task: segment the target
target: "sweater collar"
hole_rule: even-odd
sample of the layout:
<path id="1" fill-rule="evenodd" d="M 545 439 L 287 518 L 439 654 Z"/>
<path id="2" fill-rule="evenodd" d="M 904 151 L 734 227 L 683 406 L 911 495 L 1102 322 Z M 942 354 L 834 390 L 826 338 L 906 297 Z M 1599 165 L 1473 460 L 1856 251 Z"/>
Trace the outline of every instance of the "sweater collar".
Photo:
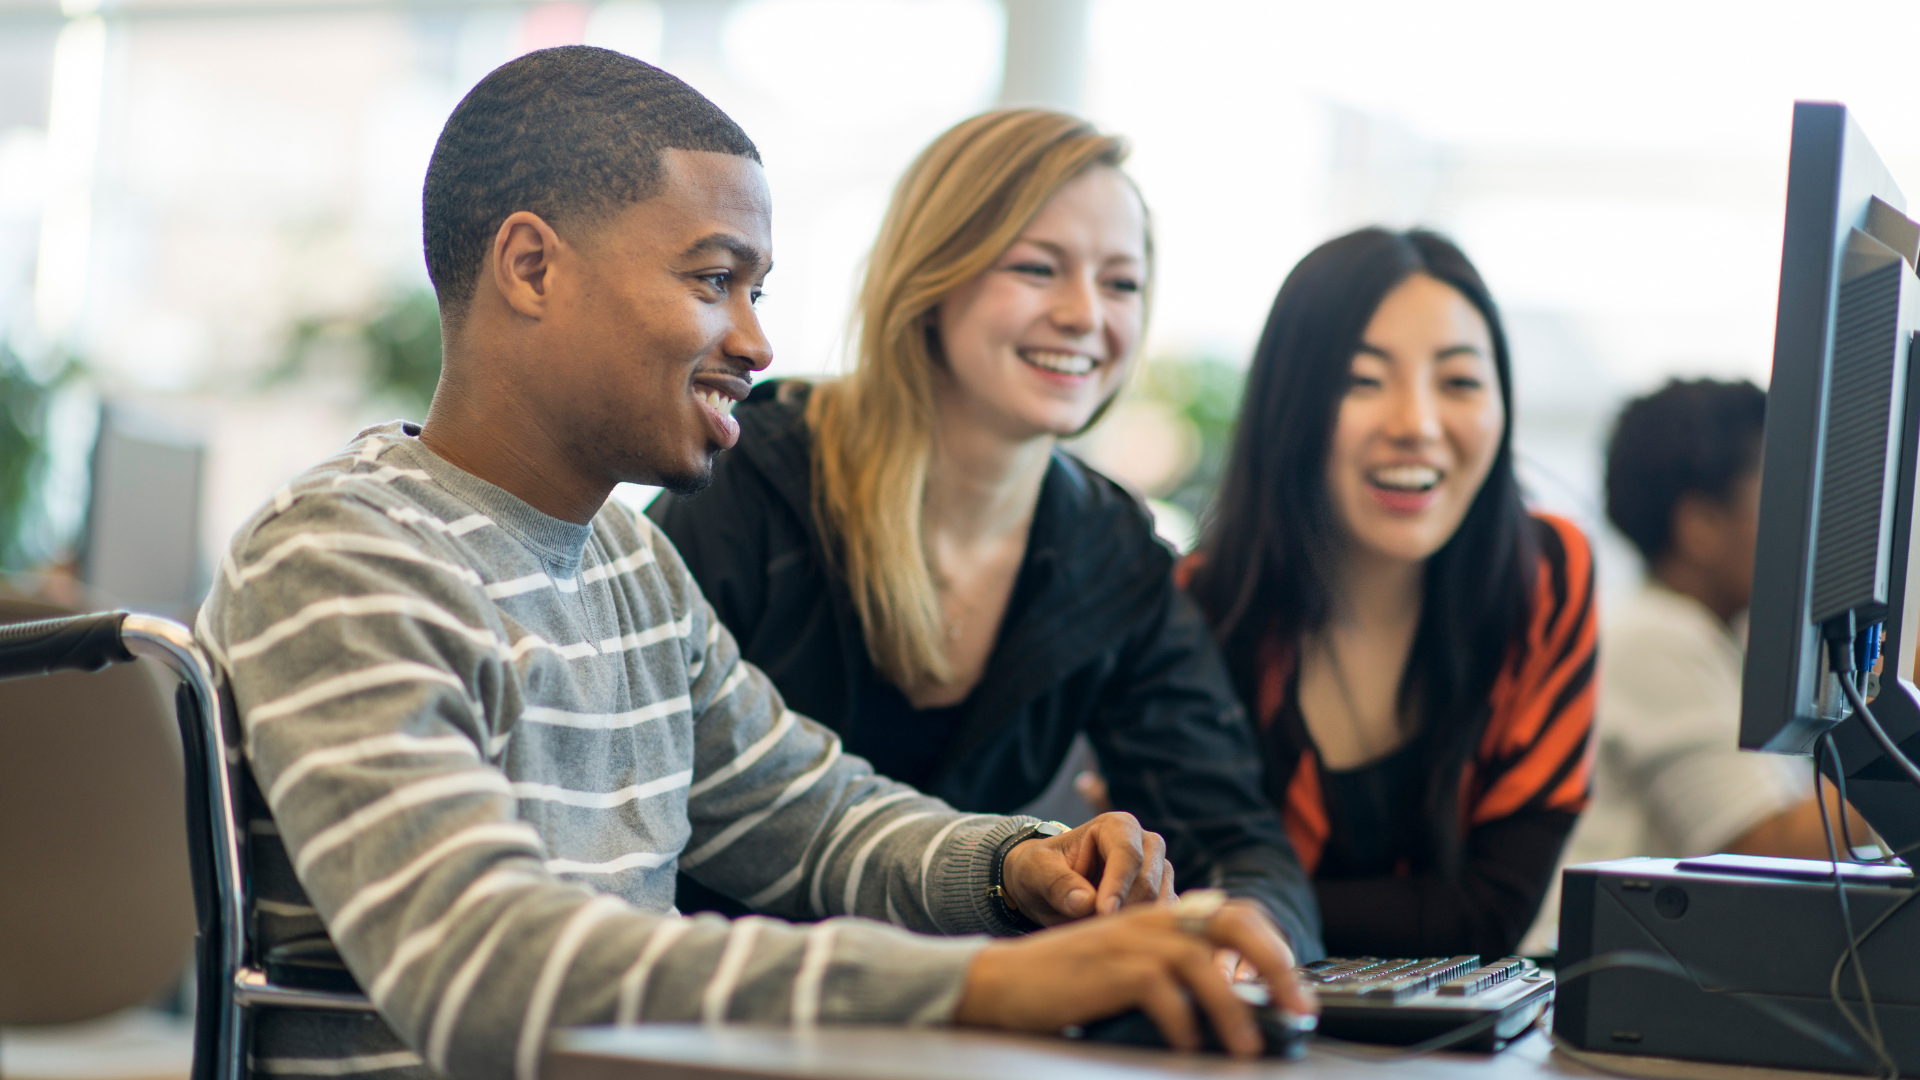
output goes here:
<path id="1" fill-rule="evenodd" d="M 411 422 L 396 422 L 368 430 L 362 437 L 383 436 L 393 444 L 381 457 L 382 462 L 420 469 L 428 473 L 437 485 L 475 509 L 529 548 L 553 569 L 569 575 L 578 569 L 593 526 L 558 519 L 542 512 L 506 490 L 457 467 L 435 453 L 418 439 L 420 426 Z"/>

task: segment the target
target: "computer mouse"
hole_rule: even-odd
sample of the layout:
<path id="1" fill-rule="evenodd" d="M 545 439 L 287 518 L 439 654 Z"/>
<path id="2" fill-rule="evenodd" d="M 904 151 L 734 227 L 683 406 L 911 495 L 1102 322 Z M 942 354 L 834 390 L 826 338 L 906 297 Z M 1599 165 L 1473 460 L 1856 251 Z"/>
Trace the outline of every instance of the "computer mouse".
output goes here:
<path id="1" fill-rule="evenodd" d="M 1260 981 L 1233 983 L 1233 991 L 1254 1008 L 1256 1019 L 1265 1038 L 1264 1057 L 1295 1059 L 1304 1056 L 1309 1038 L 1317 1026 L 1317 1017 L 1311 1014 L 1297 1014 L 1273 1006 L 1268 988 Z M 1092 1042 L 1162 1048 L 1167 1045 L 1158 1028 L 1145 1012 L 1137 1009 L 1113 1017 L 1067 1028 L 1061 1033 L 1067 1037 Z M 1196 1010 L 1205 1050 L 1224 1054 L 1225 1048 L 1215 1033 L 1205 1012 Z"/>

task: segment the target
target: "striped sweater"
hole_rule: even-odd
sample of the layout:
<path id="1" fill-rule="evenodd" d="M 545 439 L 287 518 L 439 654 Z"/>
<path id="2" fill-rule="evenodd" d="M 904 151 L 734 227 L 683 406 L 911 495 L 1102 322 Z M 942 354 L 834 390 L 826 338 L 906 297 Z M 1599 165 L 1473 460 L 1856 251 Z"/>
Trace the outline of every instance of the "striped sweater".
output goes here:
<path id="1" fill-rule="evenodd" d="M 328 937 L 378 1008 L 378 1019 L 266 1013 L 256 1029 L 255 1068 L 284 1075 L 421 1072 L 533 1080 L 548 1031 L 566 1025 L 672 1020 L 943 1022 L 955 1008 L 967 964 L 983 940 L 920 936 L 1010 933 L 984 901 L 992 849 L 1028 819 L 960 814 L 844 754 L 833 732 L 789 710 L 716 619 L 669 542 L 646 520 L 609 503 L 588 526 L 559 521 L 437 457 L 399 423 L 368 430 L 341 454 L 293 481 L 236 534 L 198 628 L 234 706 L 259 805 L 248 854 L 260 947 Z M 804 927 L 764 918 L 681 917 L 672 909 L 676 868 L 772 916 L 826 920 Z"/>

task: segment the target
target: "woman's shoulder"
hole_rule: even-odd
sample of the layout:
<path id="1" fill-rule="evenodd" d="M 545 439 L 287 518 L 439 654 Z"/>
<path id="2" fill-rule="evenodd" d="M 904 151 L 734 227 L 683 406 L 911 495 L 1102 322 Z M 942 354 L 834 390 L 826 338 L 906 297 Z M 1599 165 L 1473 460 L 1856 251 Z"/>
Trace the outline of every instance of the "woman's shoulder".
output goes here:
<path id="1" fill-rule="evenodd" d="M 1569 518 L 1553 513 L 1535 510 L 1528 513 L 1529 523 L 1538 538 L 1549 543 L 1542 543 L 1542 557 L 1563 562 L 1570 557 L 1591 560 L 1591 544 L 1581 527 Z"/>
<path id="2" fill-rule="evenodd" d="M 1538 557 L 1524 640 L 1510 653 L 1495 696 L 1526 714 L 1521 729 L 1543 721 L 1532 698 L 1550 686 L 1558 686 L 1557 694 L 1589 689 L 1599 636 L 1599 613 L 1594 592 L 1594 549 L 1578 525 L 1554 513 L 1531 513 L 1530 518 Z"/>
<path id="3" fill-rule="evenodd" d="M 1572 609 L 1582 609 L 1591 617 L 1594 582 L 1594 559 L 1591 543 L 1578 524 L 1559 515 L 1534 510 L 1529 516 L 1538 563 L 1532 608 L 1532 621 L 1537 632 L 1546 623 L 1556 622 L 1560 614 Z"/>
<path id="4" fill-rule="evenodd" d="M 1152 514 L 1141 497 L 1067 450 L 1056 450 L 1043 490 L 1043 502 L 1052 502 L 1052 516 L 1081 542 L 1097 538 L 1100 548 L 1112 555 L 1151 559 L 1171 565 L 1176 555 L 1156 533 Z"/>
<path id="5" fill-rule="evenodd" d="M 718 456 L 714 465 L 716 485 L 722 477 L 745 471 L 756 473 L 780 493 L 805 505 L 810 497 L 812 437 L 804 415 L 811 385 L 799 379 L 778 379 L 756 384 L 747 398 L 736 405 L 733 414 L 742 429 L 736 446 Z"/>

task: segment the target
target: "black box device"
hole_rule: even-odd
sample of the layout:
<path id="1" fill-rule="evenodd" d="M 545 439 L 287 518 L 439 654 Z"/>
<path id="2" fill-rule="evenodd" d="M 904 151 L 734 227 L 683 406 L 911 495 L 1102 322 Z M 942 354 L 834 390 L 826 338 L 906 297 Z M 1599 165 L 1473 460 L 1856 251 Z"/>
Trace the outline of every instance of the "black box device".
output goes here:
<path id="1" fill-rule="evenodd" d="M 1554 1032 L 1580 1048 L 1597 1051 L 1859 1073 L 1873 1068 L 1875 1058 L 1858 1040 L 1828 995 L 1835 964 L 1844 951 L 1829 862 L 1713 856 L 1694 860 L 1629 859 L 1569 868 L 1564 875 L 1558 970 L 1565 971 L 1580 961 L 1624 954 L 1671 959 L 1687 976 L 1635 967 L 1606 967 L 1558 986 Z M 1906 1072 L 1920 1072 L 1920 923 L 1920 903 L 1908 905 L 1858 945 L 1888 1049 Z M 1913 895 L 1914 877 L 1905 867 L 1843 866 L 1856 934 Z M 1839 986 L 1857 1016 L 1862 1007 L 1850 965 Z M 1797 1029 L 1786 1017 L 1799 1017 L 1806 1025 Z"/>

